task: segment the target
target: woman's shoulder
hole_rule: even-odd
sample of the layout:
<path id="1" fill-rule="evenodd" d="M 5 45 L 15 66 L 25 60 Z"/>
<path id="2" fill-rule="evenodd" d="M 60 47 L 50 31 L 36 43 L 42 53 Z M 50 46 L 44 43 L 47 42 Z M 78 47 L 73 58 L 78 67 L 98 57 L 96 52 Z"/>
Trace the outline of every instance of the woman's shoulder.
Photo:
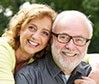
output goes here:
<path id="1" fill-rule="evenodd" d="M 0 48 L 3 48 L 7 50 L 12 52 L 13 53 L 14 53 L 14 49 L 10 46 L 8 42 L 9 38 L 5 37 L 0 37 Z"/>
<path id="2" fill-rule="evenodd" d="M 9 44 L 8 42 L 9 38 L 5 37 L 0 37 L 0 46 L 4 46 L 10 48 L 12 48 Z"/>
<path id="3" fill-rule="evenodd" d="M 0 37 L 0 44 L 3 43 L 7 43 L 8 38 L 6 37 Z"/>
<path id="4" fill-rule="evenodd" d="M 5 62 L 6 61 L 6 63 L 11 64 L 11 67 L 14 67 L 15 66 L 15 52 L 14 49 L 9 45 L 9 43 L 7 42 L 8 38 L 5 37 L 0 37 L 0 60 L 3 60 Z M 5 64 L 3 63 L 3 64 Z M 1 61 L 0 61 L 1 62 Z M 7 65 L 7 64 L 6 65 Z"/>
<path id="5" fill-rule="evenodd" d="M 8 38 L 4 37 L 0 37 L 0 53 L 1 51 L 0 55 L 1 53 L 7 55 L 5 56 L 9 56 L 13 58 L 15 54 L 15 52 L 13 48 L 11 47 L 7 41 L 8 41 Z"/>

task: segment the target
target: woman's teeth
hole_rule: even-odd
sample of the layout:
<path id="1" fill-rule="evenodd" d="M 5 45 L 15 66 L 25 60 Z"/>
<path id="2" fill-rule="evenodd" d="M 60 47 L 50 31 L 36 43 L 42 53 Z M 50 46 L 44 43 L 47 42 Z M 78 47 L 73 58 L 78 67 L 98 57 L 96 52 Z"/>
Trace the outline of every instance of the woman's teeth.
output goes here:
<path id="1" fill-rule="evenodd" d="M 31 41 L 28 42 L 33 45 L 34 46 L 40 45 L 38 43 Z"/>

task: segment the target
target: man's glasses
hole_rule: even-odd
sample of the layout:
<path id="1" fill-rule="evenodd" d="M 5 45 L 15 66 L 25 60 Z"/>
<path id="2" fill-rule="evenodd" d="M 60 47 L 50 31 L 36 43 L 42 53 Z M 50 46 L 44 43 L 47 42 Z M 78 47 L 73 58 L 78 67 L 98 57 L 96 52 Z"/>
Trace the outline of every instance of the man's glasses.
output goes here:
<path id="1" fill-rule="evenodd" d="M 82 46 L 86 45 L 86 44 L 90 39 L 85 38 L 80 36 L 71 36 L 65 33 L 61 34 L 57 34 L 53 32 L 52 33 L 53 35 L 57 37 L 58 42 L 65 44 L 69 42 L 70 42 L 71 38 L 72 39 L 74 44 L 78 46 Z"/>

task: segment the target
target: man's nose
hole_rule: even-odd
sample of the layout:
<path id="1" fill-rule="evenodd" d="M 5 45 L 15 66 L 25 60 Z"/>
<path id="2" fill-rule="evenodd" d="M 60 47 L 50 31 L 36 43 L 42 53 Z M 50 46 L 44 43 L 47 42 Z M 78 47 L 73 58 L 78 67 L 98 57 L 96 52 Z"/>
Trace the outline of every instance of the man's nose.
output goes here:
<path id="1" fill-rule="evenodd" d="M 71 48 L 75 45 L 72 39 L 71 38 L 67 44 L 66 42 L 66 47 Z"/>

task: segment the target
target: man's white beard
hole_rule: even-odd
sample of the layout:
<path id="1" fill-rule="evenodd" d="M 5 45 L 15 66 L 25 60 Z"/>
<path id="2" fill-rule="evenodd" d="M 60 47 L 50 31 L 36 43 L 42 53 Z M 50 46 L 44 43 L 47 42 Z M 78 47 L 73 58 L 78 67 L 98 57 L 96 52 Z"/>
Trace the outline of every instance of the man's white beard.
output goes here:
<path id="1" fill-rule="evenodd" d="M 63 59 L 63 58 L 59 50 L 59 49 L 56 48 L 54 43 L 53 45 L 52 43 L 51 49 L 52 53 L 52 56 L 55 62 L 60 68 L 61 70 L 69 72 L 72 72 L 77 65 L 81 62 L 81 59 L 73 60 L 75 61 L 71 62 L 70 61 L 68 58 L 67 60 Z"/>

